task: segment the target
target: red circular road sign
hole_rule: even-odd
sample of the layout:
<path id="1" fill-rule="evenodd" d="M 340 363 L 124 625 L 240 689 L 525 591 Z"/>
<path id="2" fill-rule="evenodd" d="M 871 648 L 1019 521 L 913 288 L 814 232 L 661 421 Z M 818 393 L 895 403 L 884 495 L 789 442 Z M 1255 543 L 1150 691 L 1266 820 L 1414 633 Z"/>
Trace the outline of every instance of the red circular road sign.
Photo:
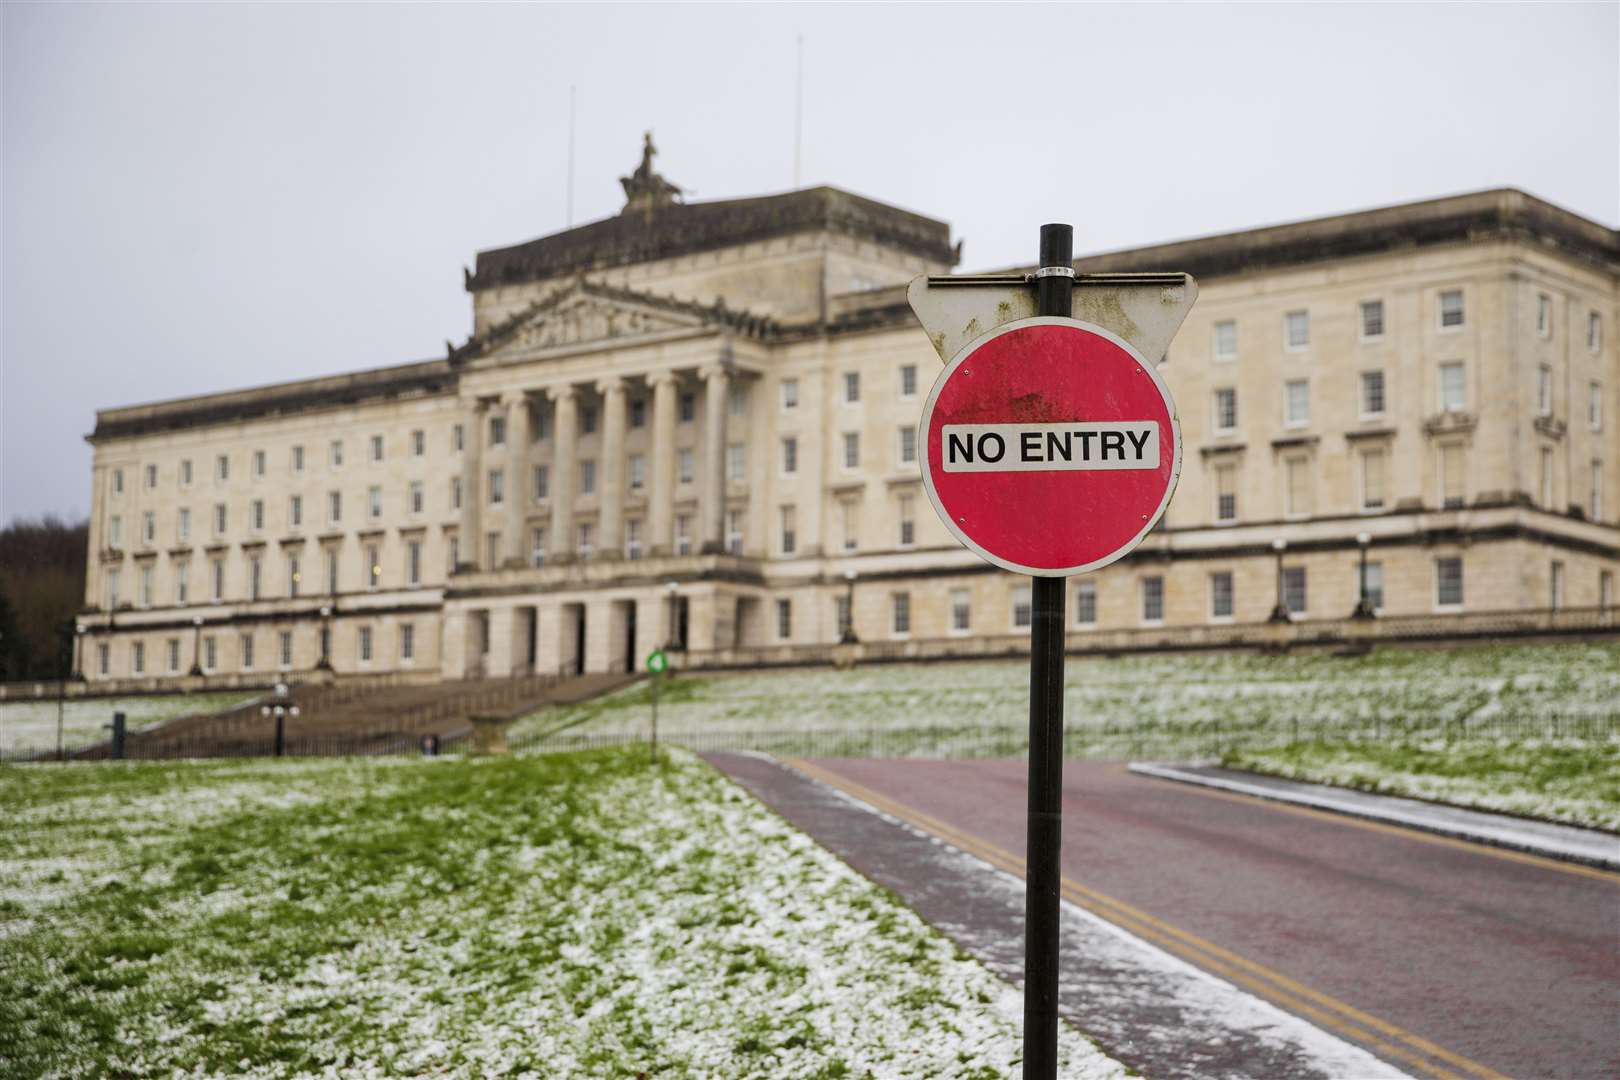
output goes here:
<path id="1" fill-rule="evenodd" d="M 1017 572 L 1039 576 L 1067 576 L 1101 568 L 1133 550 L 1164 512 L 1180 474 L 1181 448 L 1178 418 L 1168 388 L 1153 366 L 1129 343 L 1101 327 L 1068 318 L 1039 316 L 1008 323 L 970 342 L 953 358 L 933 386 L 922 413 L 923 477 L 930 500 L 946 525 L 962 543 L 992 563 Z"/>

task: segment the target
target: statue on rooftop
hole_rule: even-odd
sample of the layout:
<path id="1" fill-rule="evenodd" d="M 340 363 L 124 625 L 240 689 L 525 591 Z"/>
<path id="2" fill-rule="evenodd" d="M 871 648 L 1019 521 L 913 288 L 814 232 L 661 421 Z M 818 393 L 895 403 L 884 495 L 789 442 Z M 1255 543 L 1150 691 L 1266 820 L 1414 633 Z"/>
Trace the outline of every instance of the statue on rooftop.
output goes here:
<path id="1" fill-rule="evenodd" d="M 650 212 L 655 207 L 674 204 L 681 201 L 682 189 L 664 178 L 653 169 L 652 159 L 658 152 L 649 131 L 644 134 L 644 143 L 641 162 L 635 171 L 629 176 L 619 178 L 628 199 L 622 213 L 640 210 Z"/>

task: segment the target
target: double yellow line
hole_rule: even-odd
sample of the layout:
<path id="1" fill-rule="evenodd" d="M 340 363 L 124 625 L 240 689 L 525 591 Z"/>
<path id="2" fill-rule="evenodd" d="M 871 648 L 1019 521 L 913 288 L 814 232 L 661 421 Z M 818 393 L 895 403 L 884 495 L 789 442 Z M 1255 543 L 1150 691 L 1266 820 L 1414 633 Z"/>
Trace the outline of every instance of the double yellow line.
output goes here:
<path id="1" fill-rule="evenodd" d="M 1321 992 L 1116 899 L 1063 876 L 1060 886 L 1063 898 L 1185 960 L 1251 991 L 1256 995 L 1394 1061 L 1441 1080 L 1509 1080 L 1503 1074 Z M 1002 848 L 846 778 L 796 757 L 783 762 L 805 775 L 837 789 L 1020 878 L 1025 876 L 1025 861 Z"/>

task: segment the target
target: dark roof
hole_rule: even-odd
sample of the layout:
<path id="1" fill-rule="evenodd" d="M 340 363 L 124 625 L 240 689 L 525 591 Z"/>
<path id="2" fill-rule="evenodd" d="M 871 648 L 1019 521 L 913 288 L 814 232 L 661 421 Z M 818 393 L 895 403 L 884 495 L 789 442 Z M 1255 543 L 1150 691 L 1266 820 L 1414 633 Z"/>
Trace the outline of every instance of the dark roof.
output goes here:
<path id="1" fill-rule="evenodd" d="M 960 250 L 951 246 L 949 224 L 831 187 L 825 186 L 754 198 L 663 205 L 647 210 L 635 210 L 511 247 L 479 252 L 475 271 L 466 277 L 467 290 L 476 291 L 494 286 L 683 255 L 810 231 L 825 229 L 877 242 L 947 265 L 955 265 Z"/>
<path id="2" fill-rule="evenodd" d="M 98 411 L 96 427 L 88 441 L 128 437 L 169 430 L 247 420 L 320 408 L 333 408 L 382 399 L 454 392 L 456 377 L 447 360 L 440 359 L 222 393 Z"/>

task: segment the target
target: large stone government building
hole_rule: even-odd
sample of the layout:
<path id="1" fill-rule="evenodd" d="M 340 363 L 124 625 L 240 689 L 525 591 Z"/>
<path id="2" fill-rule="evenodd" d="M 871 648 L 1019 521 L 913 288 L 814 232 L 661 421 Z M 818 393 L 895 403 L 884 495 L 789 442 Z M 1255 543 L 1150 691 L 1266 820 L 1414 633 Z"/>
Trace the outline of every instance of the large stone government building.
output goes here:
<path id="1" fill-rule="evenodd" d="M 877 654 L 1014 649 L 1029 620 L 1028 582 L 983 564 L 948 537 L 921 490 L 915 424 L 940 362 L 906 305 L 905 284 L 917 274 L 946 274 L 960 258 L 947 224 L 826 186 L 749 199 L 688 203 L 651 166 L 650 142 L 618 216 L 480 255 L 465 282 L 473 304 L 472 336 L 437 360 L 97 413 L 82 663 L 91 681 L 162 682 L 194 668 L 226 682 L 321 670 L 451 677 L 623 669 L 662 644 L 687 665 L 824 659 L 847 630 Z M 1234 631 L 1285 610 L 1296 622 L 1345 619 L 1358 604 L 1361 558 L 1379 620 L 1612 605 L 1620 555 L 1620 455 L 1616 449 L 1620 234 L 1516 190 L 1492 191 L 1083 258 L 1076 271 L 1184 270 L 1198 278 L 1202 295 L 1162 363 L 1181 412 L 1185 472 L 1164 522 L 1129 559 L 1069 583 L 1070 647 Z"/>

